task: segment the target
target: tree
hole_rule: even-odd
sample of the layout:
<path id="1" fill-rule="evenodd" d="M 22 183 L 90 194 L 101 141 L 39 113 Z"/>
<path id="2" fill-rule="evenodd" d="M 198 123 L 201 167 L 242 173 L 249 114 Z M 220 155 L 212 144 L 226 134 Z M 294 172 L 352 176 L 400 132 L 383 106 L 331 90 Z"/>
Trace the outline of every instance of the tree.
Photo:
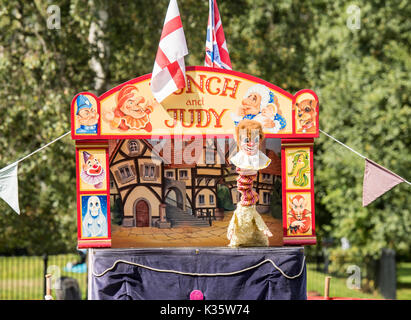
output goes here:
<path id="1" fill-rule="evenodd" d="M 81 6 L 78 2 L 60 1 L 56 3 L 61 11 L 61 29 L 48 29 L 47 24 L 47 1 L 1 1 L 0 23 L 2 31 L 0 38 L 0 116 L 2 120 L 0 124 L 1 167 L 13 162 L 33 151 L 62 134 L 70 130 L 70 102 L 76 91 L 88 89 L 88 84 L 92 83 L 93 73 L 88 66 L 89 56 L 89 44 L 84 36 L 89 25 L 77 18 L 81 11 Z M 29 252 L 38 254 L 58 252 L 70 248 L 75 248 L 76 229 L 74 221 L 76 216 L 74 144 L 68 137 L 33 156 L 19 163 L 19 199 L 22 213 L 19 217 L 6 206 L 4 202 L 0 202 L 0 250 L 5 252 L 20 248 L 26 248 Z"/>
<path id="2" fill-rule="evenodd" d="M 411 25 L 408 18 L 411 12 L 405 1 L 375 2 L 364 2 L 359 5 L 361 21 L 360 29 L 347 28 L 347 21 L 350 17 L 349 3 L 342 1 L 320 1 L 312 7 L 316 26 L 307 44 L 308 56 L 305 64 L 307 73 L 312 75 L 308 84 L 320 95 L 320 125 L 322 129 L 366 156 L 409 180 L 411 157 L 409 150 L 411 143 L 409 131 L 411 115 L 410 101 L 411 83 L 409 76 L 411 70 L 409 44 L 411 39 L 408 31 Z M 349 250 L 334 249 L 331 254 L 335 269 L 341 268 L 344 259 L 364 267 L 371 279 L 374 261 L 380 257 L 382 247 L 394 249 L 401 254 L 409 251 L 411 240 L 409 236 L 411 229 L 411 202 L 408 185 L 404 184 L 398 186 L 365 208 L 362 207 L 362 187 L 364 160 L 323 135 L 318 140 L 319 149 L 315 160 L 317 191 L 316 202 L 324 206 L 326 212 L 318 213 L 332 215 L 328 227 L 322 226 L 337 240 L 346 237 L 352 246 Z"/>
<path id="3" fill-rule="evenodd" d="M 410 89 L 410 9 L 405 0 L 360 2 L 360 29 L 349 28 L 354 12 L 349 10 L 350 2 L 338 0 L 303 1 L 219 0 L 218 4 L 234 70 L 255 75 L 293 93 L 304 88 L 312 88 L 320 97 L 320 128 L 370 158 L 409 180 L 410 154 Z M 79 91 L 90 91 L 97 95 L 132 78 L 151 72 L 169 0 L 123 2 L 103 0 L 84 1 L 76 0 L 61 0 L 52 2 L 60 8 L 61 29 L 47 29 L 49 1 L 15 1 L 1 1 L 0 24 L 3 31 L 0 35 L 0 133 L 0 168 L 70 130 L 70 101 Z M 333 249 L 334 266 L 343 266 L 340 259 L 349 256 L 372 264 L 385 246 L 404 254 L 409 252 L 411 223 L 410 202 L 405 184 L 398 186 L 365 208 L 361 206 L 363 160 L 321 134 L 315 143 L 316 227 L 319 237 L 348 238 L 352 247 L 345 251 Z M 19 217 L 0 202 L 0 251 L 20 247 L 29 248 L 34 253 L 52 252 L 76 247 L 76 214 L 74 144 L 68 137 L 19 164 L 20 204 L 23 212 Z M 203 65 L 208 9 L 208 0 L 178 0 L 189 51 L 185 65 Z"/>

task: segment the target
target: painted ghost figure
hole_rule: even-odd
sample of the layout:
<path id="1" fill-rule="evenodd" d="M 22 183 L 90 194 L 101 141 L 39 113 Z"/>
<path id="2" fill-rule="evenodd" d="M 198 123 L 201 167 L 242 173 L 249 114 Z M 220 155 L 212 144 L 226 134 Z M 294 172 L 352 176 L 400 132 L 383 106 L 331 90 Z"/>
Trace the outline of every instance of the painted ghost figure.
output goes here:
<path id="1" fill-rule="evenodd" d="M 84 216 L 82 225 L 83 231 L 83 237 L 104 237 L 108 236 L 107 221 L 105 216 L 102 211 L 101 206 L 100 199 L 96 196 L 91 196 L 88 200 L 87 207 L 87 211 L 85 216 Z"/>

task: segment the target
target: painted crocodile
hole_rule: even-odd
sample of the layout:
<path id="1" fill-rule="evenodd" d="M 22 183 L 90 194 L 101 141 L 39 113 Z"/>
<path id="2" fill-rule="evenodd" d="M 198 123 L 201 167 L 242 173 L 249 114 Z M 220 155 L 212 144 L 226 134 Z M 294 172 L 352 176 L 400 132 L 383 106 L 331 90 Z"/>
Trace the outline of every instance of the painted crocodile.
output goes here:
<path id="1" fill-rule="evenodd" d="M 288 176 L 294 176 L 293 180 L 293 184 L 296 186 L 303 187 L 307 186 L 309 182 L 308 175 L 310 173 L 309 156 L 308 152 L 303 150 L 299 150 L 290 154 L 293 158 L 292 160 L 293 166 L 291 170 L 292 171 L 288 173 Z"/>

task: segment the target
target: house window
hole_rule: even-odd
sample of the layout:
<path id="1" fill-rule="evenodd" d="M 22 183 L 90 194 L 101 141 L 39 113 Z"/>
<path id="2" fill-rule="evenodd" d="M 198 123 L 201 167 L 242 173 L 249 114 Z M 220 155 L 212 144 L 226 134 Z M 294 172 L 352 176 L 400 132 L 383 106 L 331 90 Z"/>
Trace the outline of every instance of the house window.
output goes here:
<path id="1" fill-rule="evenodd" d="M 139 153 L 139 149 L 140 149 L 139 143 L 135 140 L 132 140 L 128 142 L 128 147 L 130 154 L 134 154 Z"/>
<path id="2" fill-rule="evenodd" d="M 174 177 L 174 171 L 166 171 L 166 177 L 169 178 L 173 179 Z"/>
<path id="3" fill-rule="evenodd" d="M 263 203 L 265 204 L 269 204 L 270 202 L 270 193 L 268 192 L 263 192 Z"/>
<path id="4" fill-rule="evenodd" d="M 210 204 L 214 204 L 214 198 L 215 200 L 214 195 L 209 195 L 209 202 Z"/>
<path id="5" fill-rule="evenodd" d="M 135 176 L 134 169 L 131 168 L 130 165 L 127 164 L 127 165 L 119 167 L 118 171 L 115 172 L 117 179 L 121 181 L 122 184 L 126 183 L 134 179 Z"/>
<path id="6" fill-rule="evenodd" d="M 144 164 L 142 170 L 143 168 L 142 176 L 144 180 L 155 180 L 156 178 L 156 165 L 154 164 Z"/>
<path id="7" fill-rule="evenodd" d="M 215 157 L 214 150 L 208 149 L 206 149 L 206 164 L 214 164 L 215 162 Z"/>
<path id="8" fill-rule="evenodd" d="M 180 170 L 179 173 L 179 179 L 188 179 L 188 171 L 186 170 Z"/>
<path id="9" fill-rule="evenodd" d="M 205 204 L 205 196 L 203 195 L 199 195 L 199 204 L 201 205 Z"/>
<path id="10" fill-rule="evenodd" d="M 131 170 L 129 166 L 123 166 L 125 167 L 120 167 L 119 169 L 122 180 L 126 180 L 127 179 L 133 175 Z"/>
<path id="11" fill-rule="evenodd" d="M 262 176 L 263 181 L 270 181 L 271 179 L 271 175 L 266 173 L 263 173 Z"/>

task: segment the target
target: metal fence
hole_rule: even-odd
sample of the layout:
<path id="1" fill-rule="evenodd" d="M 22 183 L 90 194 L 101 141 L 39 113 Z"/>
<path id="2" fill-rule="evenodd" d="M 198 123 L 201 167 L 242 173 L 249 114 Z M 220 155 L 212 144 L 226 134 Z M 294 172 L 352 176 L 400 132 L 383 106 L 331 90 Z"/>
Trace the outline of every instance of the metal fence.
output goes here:
<path id="1" fill-rule="evenodd" d="M 54 298 L 63 299 L 66 297 L 65 292 L 68 283 L 79 293 L 75 295 L 80 299 L 87 299 L 87 266 L 84 253 L 79 253 L 54 255 L 34 256 L 0 256 L 0 300 L 43 300 L 46 292 L 45 275 L 51 273 L 51 287 Z"/>

